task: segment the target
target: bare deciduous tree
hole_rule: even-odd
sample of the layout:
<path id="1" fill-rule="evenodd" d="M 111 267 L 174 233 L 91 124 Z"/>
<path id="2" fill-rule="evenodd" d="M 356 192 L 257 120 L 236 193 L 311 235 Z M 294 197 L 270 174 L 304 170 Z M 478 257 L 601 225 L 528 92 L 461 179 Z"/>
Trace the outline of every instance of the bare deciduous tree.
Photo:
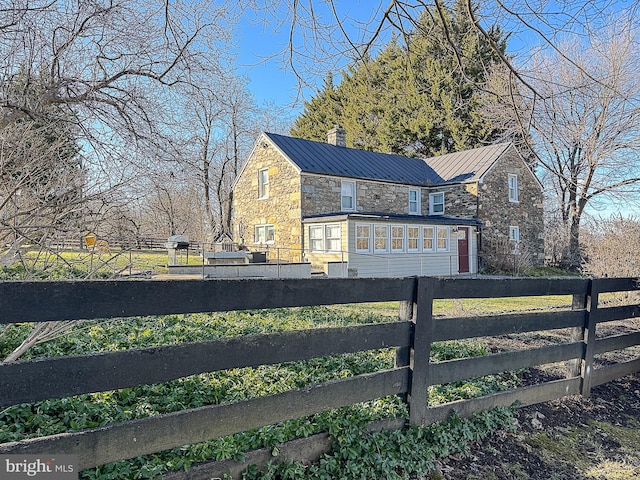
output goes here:
<path id="1" fill-rule="evenodd" d="M 576 269 L 581 265 L 579 235 L 581 221 L 588 205 L 597 205 L 599 201 L 626 198 L 626 203 L 635 200 L 640 192 L 640 178 L 638 156 L 640 148 L 640 79 L 637 74 L 640 64 L 639 31 L 631 22 L 591 33 L 587 42 L 583 39 L 568 39 L 559 45 L 563 53 L 544 51 L 535 56 L 532 63 L 521 72 L 535 89 L 536 95 L 528 95 L 510 82 L 503 89 L 502 120 L 523 132 L 522 137 L 530 140 L 530 149 L 550 191 L 547 213 L 561 220 L 565 246 L 562 255 L 562 264 Z"/>

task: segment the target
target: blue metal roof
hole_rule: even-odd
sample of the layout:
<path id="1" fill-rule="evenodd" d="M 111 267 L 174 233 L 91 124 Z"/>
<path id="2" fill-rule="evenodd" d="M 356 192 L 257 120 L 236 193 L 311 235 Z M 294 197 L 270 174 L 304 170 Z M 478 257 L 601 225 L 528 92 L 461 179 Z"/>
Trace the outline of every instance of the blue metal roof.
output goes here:
<path id="1" fill-rule="evenodd" d="M 398 155 L 373 152 L 337 146 L 325 143 L 280 135 L 271 133 L 264 134 L 294 163 L 304 172 L 345 177 L 386 181 L 410 185 L 426 186 L 444 183 L 443 179 L 423 160 Z"/>

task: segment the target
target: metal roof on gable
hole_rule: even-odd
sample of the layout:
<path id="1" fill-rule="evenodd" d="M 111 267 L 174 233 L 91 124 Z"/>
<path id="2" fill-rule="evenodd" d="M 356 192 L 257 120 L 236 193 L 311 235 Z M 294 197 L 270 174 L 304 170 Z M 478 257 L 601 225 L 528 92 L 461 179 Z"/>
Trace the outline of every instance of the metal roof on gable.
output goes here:
<path id="1" fill-rule="evenodd" d="M 304 172 L 345 177 L 385 181 L 410 185 L 427 186 L 450 183 L 459 183 L 479 180 L 511 144 L 505 143 L 430 158 L 425 160 L 395 155 L 335 146 L 331 144 L 269 133 L 264 133 L 284 154 Z"/>
<path id="2" fill-rule="evenodd" d="M 425 160 L 438 175 L 442 179 L 443 183 L 460 183 L 478 181 L 504 152 L 510 147 L 511 143 L 507 142 L 469 150 L 447 154 L 429 158 Z"/>
<path id="3" fill-rule="evenodd" d="M 436 173 L 423 160 L 395 155 L 334 146 L 330 144 L 269 133 L 264 134 L 293 162 L 304 172 L 355 178 L 386 181 L 397 183 L 422 186 L 437 184 L 443 182 Z"/>

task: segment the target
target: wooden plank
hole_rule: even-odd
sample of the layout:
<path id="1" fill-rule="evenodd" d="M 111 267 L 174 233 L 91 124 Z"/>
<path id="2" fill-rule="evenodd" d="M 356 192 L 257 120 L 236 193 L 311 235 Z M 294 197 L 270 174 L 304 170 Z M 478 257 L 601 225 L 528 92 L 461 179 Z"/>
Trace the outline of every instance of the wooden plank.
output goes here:
<path id="1" fill-rule="evenodd" d="M 629 305 L 627 306 L 608 307 L 606 308 L 598 307 L 598 323 L 602 323 L 611 321 L 615 321 L 639 317 L 640 315 L 640 305 Z"/>
<path id="2" fill-rule="evenodd" d="M 602 293 L 626 291 L 634 291 L 640 289 L 639 280 L 638 278 L 599 278 L 593 280 L 597 285 L 598 291 Z"/>
<path id="3" fill-rule="evenodd" d="M 440 299 L 463 298 L 490 298 L 555 295 L 570 295 L 586 293 L 589 279 L 566 279 L 532 278 L 484 279 L 480 281 L 476 279 L 440 278 L 435 281 L 434 298 Z"/>
<path id="4" fill-rule="evenodd" d="M 607 352 L 624 349 L 633 346 L 640 345 L 640 332 L 635 332 L 635 333 L 612 336 L 596 340 L 594 350 L 594 354 L 601 354 Z"/>
<path id="5" fill-rule="evenodd" d="M 227 460 L 206 462 L 194 465 L 187 471 L 176 471 L 168 472 L 162 475 L 162 480 L 212 480 L 225 478 L 225 474 L 233 478 L 242 478 L 242 473 L 251 465 L 257 465 L 260 470 L 266 468 L 269 462 L 274 463 L 280 463 L 284 461 L 296 461 L 308 464 L 318 461 L 323 454 L 331 451 L 334 441 L 327 433 L 320 433 L 307 437 L 299 438 L 277 445 L 279 453 L 277 457 L 273 457 L 273 448 L 264 448 L 247 452 L 242 460 Z M 365 430 L 369 432 L 376 432 L 402 429 L 406 424 L 406 420 L 402 418 L 389 418 L 369 423 Z"/>
<path id="6" fill-rule="evenodd" d="M 571 344 L 555 345 L 526 350 L 508 352 L 484 356 L 445 361 L 431 364 L 431 372 L 430 381 L 432 385 L 450 383 L 465 379 L 479 377 L 522 368 L 527 368 L 532 366 L 563 361 L 581 356 L 583 343 L 573 343 Z"/>
<path id="7" fill-rule="evenodd" d="M 265 469 L 269 463 L 278 464 L 284 461 L 296 461 L 309 464 L 319 461 L 322 455 L 331 451 L 334 441 L 327 433 L 320 433 L 307 437 L 299 438 L 277 445 L 278 455 L 274 457 L 273 452 L 274 448 L 264 448 L 247 452 L 241 460 L 230 459 L 219 461 L 213 461 L 192 465 L 188 471 L 183 470 L 164 473 L 161 478 L 165 480 L 211 480 L 227 478 L 240 479 L 247 468 L 253 464 L 261 470 Z"/>
<path id="8" fill-rule="evenodd" d="M 191 343 L 71 357 L 61 357 L 28 362 L 19 362 L 0 365 L 0 407 L 50 398 L 89 393 L 163 382 L 190 375 L 227 369 L 249 367 L 301 360 L 317 357 L 375 349 L 409 345 L 414 325 L 410 322 L 393 322 L 389 323 L 283 332 L 273 334 L 241 336 L 198 343 Z"/>
<path id="9" fill-rule="evenodd" d="M 0 304 L 3 314 L 0 318 L 0 323 L 53 321 L 184 313 L 224 311 L 318 305 L 405 300 L 411 301 L 416 278 L 372 278 L 368 279 L 248 279 L 226 280 L 187 280 L 69 281 L 47 282 L 0 282 Z"/>
<path id="10" fill-rule="evenodd" d="M 617 364 L 596 369 L 594 369 L 591 375 L 591 385 L 592 387 L 613 381 L 638 372 L 640 371 L 640 358 L 627 362 L 622 362 Z"/>
<path id="11" fill-rule="evenodd" d="M 434 341 L 443 341 L 486 336 L 490 336 L 574 327 L 580 327 L 584 324 L 585 316 L 585 311 L 556 311 L 558 312 L 530 313 L 452 318 L 434 319 Z"/>
<path id="12" fill-rule="evenodd" d="M 430 374 L 430 354 L 433 335 L 433 287 L 435 280 L 431 278 L 423 277 L 418 279 L 417 292 L 417 306 L 415 319 L 416 323 L 413 343 L 411 388 L 409 396 L 409 420 L 412 425 L 422 425 L 426 414 L 428 398 L 428 387 L 431 383 Z"/>
<path id="13" fill-rule="evenodd" d="M 0 454 L 39 454 L 50 452 L 61 454 L 77 454 L 79 458 L 79 470 L 185 445 L 192 444 L 288 420 L 307 416 L 327 410 L 407 392 L 409 384 L 409 368 L 405 367 L 312 386 L 272 396 L 254 399 L 231 404 L 209 406 L 136 420 L 120 424 L 73 433 L 67 433 L 0 445 Z"/>
<path id="14" fill-rule="evenodd" d="M 474 414 L 494 408 L 510 406 L 517 402 L 518 408 L 545 402 L 571 395 L 580 394 L 580 378 L 576 377 L 568 379 L 564 379 L 492 394 L 471 399 L 457 401 L 429 408 L 427 412 L 427 424 L 443 421 L 455 410 L 462 418 L 469 418 Z"/>

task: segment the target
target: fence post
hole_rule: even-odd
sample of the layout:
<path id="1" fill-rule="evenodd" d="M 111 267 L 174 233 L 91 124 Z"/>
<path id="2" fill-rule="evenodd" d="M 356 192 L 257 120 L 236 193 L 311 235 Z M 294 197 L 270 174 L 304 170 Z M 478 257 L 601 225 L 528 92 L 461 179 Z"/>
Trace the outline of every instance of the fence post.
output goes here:
<path id="1" fill-rule="evenodd" d="M 399 305 L 398 318 L 399 321 L 407 321 L 415 323 L 416 313 L 417 308 L 416 297 L 417 285 L 418 281 L 416 277 L 414 285 L 411 301 L 401 301 Z M 412 356 L 412 348 L 408 346 L 396 348 L 396 352 L 395 367 L 397 368 L 411 366 Z M 400 398 L 406 403 L 408 402 L 408 394 L 400 394 Z"/>
<path id="2" fill-rule="evenodd" d="M 412 425 L 421 425 L 425 423 L 427 413 L 430 359 L 430 353 L 433 334 L 433 306 L 435 279 L 428 277 L 419 277 L 417 281 L 416 304 L 416 314 L 414 318 L 415 325 L 413 347 L 411 354 L 411 364 L 412 374 L 409 398 L 409 420 Z"/>
<path id="3" fill-rule="evenodd" d="M 581 310 L 585 311 L 585 319 L 582 326 L 572 328 L 570 332 L 570 343 L 583 342 L 585 337 L 585 332 L 587 325 L 587 315 L 588 317 L 587 309 L 589 288 L 587 285 L 587 291 L 575 294 L 573 294 L 571 310 Z M 581 357 L 567 362 L 567 368 L 566 377 L 569 378 L 581 376 L 583 355 Z"/>
<path id="4" fill-rule="evenodd" d="M 581 386 L 581 393 L 583 397 L 589 397 L 591 390 L 591 376 L 593 368 L 593 364 L 594 350 L 596 338 L 597 310 L 599 293 L 598 288 L 598 281 L 594 279 L 590 279 L 589 284 L 586 305 L 586 322 L 583 340 L 585 347 L 582 362 L 581 375 L 582 379 Z"/>

